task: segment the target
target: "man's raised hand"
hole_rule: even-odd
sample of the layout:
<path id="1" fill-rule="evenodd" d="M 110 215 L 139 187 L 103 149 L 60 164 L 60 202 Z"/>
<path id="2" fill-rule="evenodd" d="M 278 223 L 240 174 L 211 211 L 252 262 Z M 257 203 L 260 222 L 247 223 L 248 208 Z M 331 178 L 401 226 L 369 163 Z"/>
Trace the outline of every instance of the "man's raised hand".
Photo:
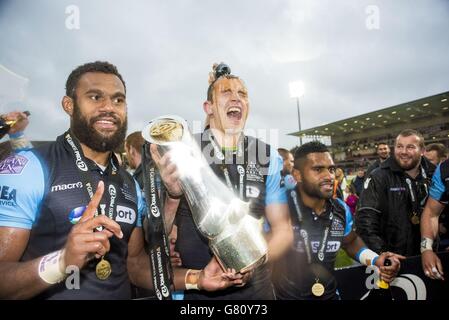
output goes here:
<path id="1" fill-rule="evenodd" d="M 101 200 L 104 190 L 104 184 L 101 180 L 97 187 L 96 191 L 79 221 L 72 229 L 69 235 L 65 246 L 64 261 L 65 266 L 74 265 L 81 268 L 94 256 L 98 258 L 105 255 L 110 249 L 109 238 L 114 235 L 121 239 L 123 234 L 119 225 L 107 216 L 101 215 L 95 216 L 96 211 Z M 102 231 L 96 231 L 95 228 L 102 226 Z"/>

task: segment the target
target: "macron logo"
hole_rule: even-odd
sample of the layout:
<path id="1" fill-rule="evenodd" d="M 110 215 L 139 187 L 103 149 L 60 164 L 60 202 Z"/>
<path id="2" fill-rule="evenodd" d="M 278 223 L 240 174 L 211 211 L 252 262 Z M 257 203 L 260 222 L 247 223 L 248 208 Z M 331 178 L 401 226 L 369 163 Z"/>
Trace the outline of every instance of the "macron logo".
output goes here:
<path id="1" fill-rule="evenodd" d="M 51 187 L 51 192 L 63 191 L 68 190 L 82 188 L 83 186 L 82 182 L 75 182 L 77 183 L 73 183 L 57 185 Z"/>

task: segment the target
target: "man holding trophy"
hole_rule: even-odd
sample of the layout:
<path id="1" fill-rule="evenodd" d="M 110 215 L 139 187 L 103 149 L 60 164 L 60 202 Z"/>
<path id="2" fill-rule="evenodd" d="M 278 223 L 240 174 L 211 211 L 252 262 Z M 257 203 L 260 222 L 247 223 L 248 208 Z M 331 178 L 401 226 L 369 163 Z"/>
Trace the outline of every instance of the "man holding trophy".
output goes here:
<path id="1" fill-rule="evenodd" d="M 161 117 L 151 122 L 143 132 L 144 137 L 151 143 L 151 154 L 160 171 L 161 177 L 166 187 L 172 213 L 165 216 L 166 232 L 170 232 L 176 214 L 177 236 L 176 247 L 181 256 L 183 267 L 189 268 L 186 278 L 186 299 L 274 299 L 267 261 L 277 260 L 291 245 L 293 237 L 285 191 L 281 186 L 282 160 L 277 151 L 258 139 L 244 135 L 243 131 L 249 112 L 249 105 L 247 89 L 242 80 L 231 74 L 230 68 L 223 63 L 215 66 L 209 78 L 209 86 L 203 107 L 207 116 L 205 130 L 195 137 L 200 148 L 197 147 L 182 120 L 175 117 Z M 223 269 L 234 269 L 242 274 L 251 271 L 251 276 L 244 286 L 231 287 L 218 292 L 206 292 L 198 289 L 194 284 L 188 285 L 191 278 L 194 282 L 198 269 L 202 269 L 215 254 Z M 267 243 L 262 234 L 262 218 L 267 220 L 271 229 Z"/>
<path id="2" fill-rule="evenodd" d="M 149 258 L 144 249 L 141 219 L 146 207 L 136 181 L 120 166 L 113 152 L 124 140 L 127 126 L 126 84 L 114 65 L 98 61 L 80 66 L 71 72 L 66 82 L 66 94 L 62 100 L 62 106 L 70 119 L 70 128 L 54 142 L 32 150 L 16 154 L 0 162 L 2 189 L 2 200 L 0 204 L 0 298 L 17 299 L 39 298 L 48 299 L 130 299 L 130 281 L 139 287 L 152 288 Z M 242 276 L 231 272 L 224 272 L 213 257 L 209 264 L 193 276 L 187 269 L 175 269 L 173 278 L 176 289 L 184 289 L 186 282 L 204 290 L 217 290 L 242 283 Z"/>

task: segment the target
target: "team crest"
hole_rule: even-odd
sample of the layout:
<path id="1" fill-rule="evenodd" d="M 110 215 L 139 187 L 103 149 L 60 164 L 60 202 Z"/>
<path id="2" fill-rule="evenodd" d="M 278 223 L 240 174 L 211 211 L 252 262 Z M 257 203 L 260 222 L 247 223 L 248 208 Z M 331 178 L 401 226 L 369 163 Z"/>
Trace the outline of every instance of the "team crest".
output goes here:
<path id="1" fill-rule="evenodd" d="M 247 173 L 246 171 L 247 177 L 247 178 L 249 181 L 260 182 L 264 182 L 263 176 L 261 173 L 260 168 L 256 163 L 250 162 L 252 163 L 248 163 L 247 168 Z"/>
<path id="2" fill-rule="evenodd" d="M 19 174 L 22 172 L 26 165 L 28 161 L 29 160 L 25 157 L 20 155 L 12 155 L 7 157 L 7 158 L 0 162 L 0 174 Z"/>

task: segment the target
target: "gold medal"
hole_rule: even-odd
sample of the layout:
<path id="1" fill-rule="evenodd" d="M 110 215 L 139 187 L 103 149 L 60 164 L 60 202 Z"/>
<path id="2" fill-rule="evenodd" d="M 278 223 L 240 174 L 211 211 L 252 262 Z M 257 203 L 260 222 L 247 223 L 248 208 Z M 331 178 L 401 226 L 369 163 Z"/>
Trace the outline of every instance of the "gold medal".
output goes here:
<path id="1" fill-rule="evenodd" d="M 112 271 L 112 269 L 110 263 L 102 257 L 101 259 L 96 266 L 96 275 L 98 279 L 102 280 L 106 280 L 110 275 Z"/>
<path id="2" fill-rule="evenodd" d="M 317 282 L 312 286 L 311 290 L 313 295 L 317 297 L 319 297 L 323 295 L 325 290 L 324 286 L 317 280 Z"/>
<path id="3" fill-rule="evenodd" d="M 411 220 L 412 224 L 417 225 L 420 223 L 420 217 L 419 219 L 418 215 L 414 214 L 411 218 Z"/>

